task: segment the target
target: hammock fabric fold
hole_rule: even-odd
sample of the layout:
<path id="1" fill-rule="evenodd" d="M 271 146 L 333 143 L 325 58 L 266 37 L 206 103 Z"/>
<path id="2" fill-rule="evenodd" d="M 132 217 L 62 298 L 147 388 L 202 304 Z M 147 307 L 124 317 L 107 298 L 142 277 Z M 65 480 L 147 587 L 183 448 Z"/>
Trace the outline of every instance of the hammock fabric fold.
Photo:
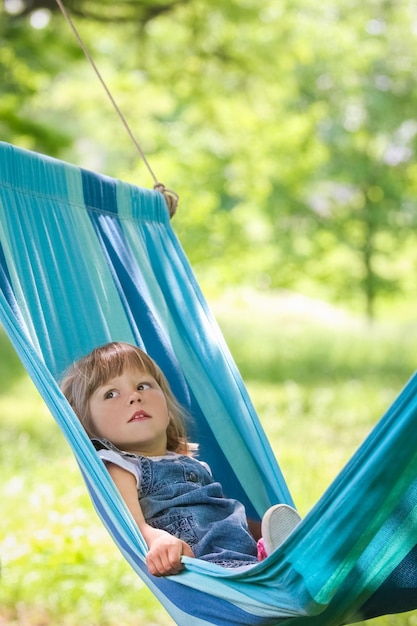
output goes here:
<path id="1" fill-rule="evenodd" d="M 74 452 L 97 511 L 126 559 L 179 625 L 268 626 L 279 624 L 330 626 L 417 608 L 417 375 L 411 379 L 381 421 L 288 541 L 265 561 L 246 571 L 229 570 L 195 559 L 184 558 L 185 570 L 180 575 L 161 579 L 150 576 L 145 565 L 146 545 L 85 433 L 61 393 L 56 381 L 69 364 L 97 346 L 113 339 L 136 343 L 156 360 L 167 375 L 177 397 L 194 415 L 191 438 L 199 442 L 201 454 L 224 485 L 226 493 L 244 502 L 249 516 L 258 520 L 270 504 L 293 501 L 223 337 L 199 289 L 188 262 L 173 231 L 162 195 L 0 142 L 0 321 Z"/>

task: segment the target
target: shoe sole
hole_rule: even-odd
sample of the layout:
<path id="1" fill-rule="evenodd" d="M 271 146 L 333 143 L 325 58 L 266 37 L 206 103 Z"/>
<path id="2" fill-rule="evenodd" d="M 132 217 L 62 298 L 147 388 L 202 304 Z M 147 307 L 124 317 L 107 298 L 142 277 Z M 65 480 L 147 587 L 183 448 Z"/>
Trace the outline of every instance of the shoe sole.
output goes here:
<path id="1" fill-rule="evenodd" d="M 300 522 L 301 518 L 297 512 L 293 508 L 288 505 L 283 504 L 279 504 L 270 508 L 265 514 L 262 521 L 262 536 L 264 541 L 265 549 L 268 555 L 281 546 L 290 535 Z"/>

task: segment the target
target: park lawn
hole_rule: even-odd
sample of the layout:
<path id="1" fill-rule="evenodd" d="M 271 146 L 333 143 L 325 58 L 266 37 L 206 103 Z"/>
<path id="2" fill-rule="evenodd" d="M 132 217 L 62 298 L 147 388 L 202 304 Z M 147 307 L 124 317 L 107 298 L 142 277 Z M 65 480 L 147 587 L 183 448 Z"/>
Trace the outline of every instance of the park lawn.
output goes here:
<path id="1" fill-rule="evenodd" d="M 241 292 L 225 295 L 213 302 L 213 306 L 281 466 L 296 504 L 302 514 L 306 513 L 322 494 L 398 393 L 415 368 L 417 327 L 415 323 L 386 321 L 373 324 L 322 304 L 296 299 Z M 32 384 L 24 372 L 4 336 L 0 335 L 0 494 L 2 505 L 0 524 L 0 542 L 2 563 L 0 593 L 0 626 L 79 626 L 82 622 L 89 626 L 173 625 L 173 621 L 125 562 L 102 526 L 91 504 L 72 453 Z M 369 626 L 417 626 L 417 611 L 409 614 L 382 617 L 368 622 Z"/>

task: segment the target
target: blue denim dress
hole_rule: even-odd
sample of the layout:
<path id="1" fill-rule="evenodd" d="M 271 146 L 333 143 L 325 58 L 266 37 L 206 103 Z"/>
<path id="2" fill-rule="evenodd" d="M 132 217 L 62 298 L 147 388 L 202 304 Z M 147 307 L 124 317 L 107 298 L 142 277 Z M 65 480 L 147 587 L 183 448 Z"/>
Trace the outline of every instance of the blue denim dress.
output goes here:
<path id="1" fill-rule="evenodd" d="M 108 441 L 103 439 L 94 439 L 93 442 L 102 460 L 115 463 L 133 473 L 137 478 L 139 502 L 146 522 L 153 527 L 164 530 L 186 542 L 193 550 L 195 557 L 227 567 L 236 567 L 257 563 L 257 545 L 248 529 L 245 510 L 242 504 L 236 500 L 225 498 L 220 483 L 214 481 L 210 473 L 202 463 L 190 457 L 173 454 L 155 460 L 151 457 L 143 457 L 121 451 Z"/>

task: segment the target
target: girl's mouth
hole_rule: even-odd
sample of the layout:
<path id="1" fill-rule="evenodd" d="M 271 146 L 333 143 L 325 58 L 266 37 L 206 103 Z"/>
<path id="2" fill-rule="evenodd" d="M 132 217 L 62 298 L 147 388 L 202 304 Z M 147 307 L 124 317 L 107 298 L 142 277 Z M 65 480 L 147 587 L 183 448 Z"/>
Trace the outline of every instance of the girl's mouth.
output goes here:
<path id="1" fill-rule="evenodd" d="M 135 421 L 141 421 L 143 420 L 150 419 L 150 415 L 146 413 L 147 412 L 141 410 L 134 413 L 131 418 L 130 418 L 128 423 Z"/>

